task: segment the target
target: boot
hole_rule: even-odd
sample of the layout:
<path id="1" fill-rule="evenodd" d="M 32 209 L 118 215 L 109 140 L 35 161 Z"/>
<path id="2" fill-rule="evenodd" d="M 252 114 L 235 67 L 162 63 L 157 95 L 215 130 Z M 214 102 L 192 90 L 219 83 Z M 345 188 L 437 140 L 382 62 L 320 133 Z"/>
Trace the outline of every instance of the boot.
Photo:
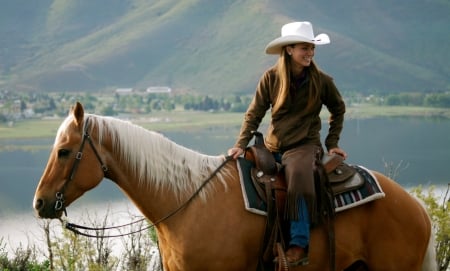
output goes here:
<path id="1" fill-rule="evenodd" d="M 286 251 L 285 255 L 289 266 L 307 265 L 309 262 L 307 254 L 305 249 L 301 247 L 297 246 L 292 246 Z"/>

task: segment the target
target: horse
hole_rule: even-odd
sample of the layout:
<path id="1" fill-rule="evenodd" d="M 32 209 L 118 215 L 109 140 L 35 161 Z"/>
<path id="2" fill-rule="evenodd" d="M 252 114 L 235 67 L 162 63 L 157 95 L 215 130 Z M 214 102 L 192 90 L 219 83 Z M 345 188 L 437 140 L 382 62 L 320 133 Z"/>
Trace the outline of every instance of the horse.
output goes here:
<path id="1" fill-rule="evenodd" d="M 60 218 L 70 204 L 89 190 L 93 189 L 104 179 L 109 179 L 123 191 L 149 221 L 155 224 L 164 270 L 228 270 L 257 270 L 265 231 L 266 217 L 245 210 L 236 160 L 229 159 L 224 155 L 206 155 L 177 144 L 158 132 L 148 130 L 131 122 L 112 117 L 85 113 L 83 106 L 77 102 L 70 110 L 68 115 L 58 129 L 48 162 L 35 192 L 33 206 L 39 218 Z M 378 172 L 373 171 L 385 193 L 385 197 L 336 214 L 334 219 L 335 235 L 335 270 L 376 270 L 397 271 L 436 270 L 435 253 L 431 221 L 422 204 L 391 179 Z M 325 225 L 311 229 L 309 265 L 294 267 L 289 270 L 330 270 L 329 244 Z"/>

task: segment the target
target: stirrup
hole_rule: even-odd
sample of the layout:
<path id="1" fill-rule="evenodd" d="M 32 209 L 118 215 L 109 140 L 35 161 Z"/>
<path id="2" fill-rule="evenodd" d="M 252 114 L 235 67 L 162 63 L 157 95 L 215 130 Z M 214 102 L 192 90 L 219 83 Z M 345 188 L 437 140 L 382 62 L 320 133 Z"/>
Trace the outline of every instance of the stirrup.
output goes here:
<path id="1" fill-rule="evenodd" d="M 276 248 L 278 256 L 274 258 L 273 262 L 277 265 L 278 265 L 278 268 L 275 270 L 282 271 L 287 271 L 289 270 L 289 266 L 285 255 L 284 250 L 282 246 L 278 241 L 276 244 Z"/>
<path id="2" fill-rule="evenodd" d="M 306 257 L 302 258 L 295 262 L 287 262 L 288 266 L 292 267 L 299 266 L 304 266 L 309 264 L 309 258 L 308 256 L 304 256 Z"/>

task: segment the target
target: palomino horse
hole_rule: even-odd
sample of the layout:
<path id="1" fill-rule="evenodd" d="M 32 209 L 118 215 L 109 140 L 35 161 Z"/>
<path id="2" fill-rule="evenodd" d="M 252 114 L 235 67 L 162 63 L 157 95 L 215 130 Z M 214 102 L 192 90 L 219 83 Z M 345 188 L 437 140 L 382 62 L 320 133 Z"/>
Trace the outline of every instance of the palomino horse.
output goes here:
<path id="1" fill-rule="evenodd" d="M 59 128 L 50 157 L 35 194 L 34 207 L 38 215 L 43 218 L 59 218 L 68 206 L 85 192 L 97 186 L 104 177 L 116 183 L 150 221 L 155 222 L 160 246 L 164 270 L 256 270 L 265 228 L 266 217 L 245 211 L 236 160 L 228 160 L 223 156 L 208 156 L 178 145 L 159 134 L 122 120 L 84 113 L 82 105 L 77 103 Z M 381 270 L 400 271 L 436 270 L 431 222 L 422 205 L 396 183 L 379 173 L 373 172 L 386 194 L 384 198 L 338 213 L 335 218 L 336 270 Z M 296 270 L 330 270 L 327 230 L 319 227 L 312 230 L 308 265 L 294 268 Z M 179 207 L 187 202 L 183 209 Z"/>

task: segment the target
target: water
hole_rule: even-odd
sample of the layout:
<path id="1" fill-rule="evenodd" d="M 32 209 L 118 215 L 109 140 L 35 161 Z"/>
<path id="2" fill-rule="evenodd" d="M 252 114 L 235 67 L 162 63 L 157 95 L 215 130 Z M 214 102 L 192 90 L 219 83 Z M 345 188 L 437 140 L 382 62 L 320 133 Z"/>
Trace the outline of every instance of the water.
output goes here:
<path id="1" fill-rule="evenodd" d="M 397 169 L 396 181 L 406 188 L 419 185 L 440 185 L 445 186 L 450 180 L 447 168 L 450 161 L 450 120 L 446 119 L 411 118 L 378 118 L 361 120 L 354 119 L 346 121 L 341 138 L 340 145 L 349 155 L 347 162 L 353 164 L 358 164 L 377 171 L 387 174 L 386 163 Z M 37 143 L 43 146 L 40 150 L 30 151 L 14 149 L 6 151 L 10 145 L 28 145 L 32 142 L 22 141 L 0 141 L 0 145 L 4 151 L 0 151 L 0 181 L 2 185 L 0 192 L 0 217 L 10 212 L 31 212 L 31 207 L 34 191 L 47 162 L 51 144 L 53 139 L 41 140 Z M 192 132 L 172 132 L 164 134 L 179 144 L 203 153 L 214 155 L 225 154 L 228 148 L 232 146 L 239 131 L 239 127 L 219 127 Z M 119 190 L 110 180 L 105 180 L 95 189 L 87 193 L 80 199 L 84 202 L 100 202 L 125 198 Z"/>
<path id="2" fill-rule="evenodd" d="M 444 185 L 450 182 L 450 175 L 447 170 L 450 159 L 450 119 L 404 118 L 379 118 L 367 120 L 351 120 L 346 122 L 345 128 L 342 136 L 341 145 L 349 154 L 348 162 L 363 165 L 371 169 L 386 173 L 385 162 L 399 167 L 399 173 L 395 180 L 404 186 L 431 185 Z"/>
<path id="3" fill-rule="evenodd" d="M 405 187 L 421 185 L 446 185 L 450 180 L 450 175 L 446 169 L 450 160 L 450 119 L 416 118 L 380 118 L 360 120 L 356 119 L 346 120 L 339 145 L 348 153 L 347 163 L 358 164 L 379 172 L 387 174 L 390 167 L 397 168 L 395 180 Z M 171 139 L 183 145 L 208 154 L 222 154 L 234 144 L 238 131 L 238 127 L 234 130 L 227 130 L 225 134 L 220 130 L 205 131 L 193 134 L 180 132 L 167 134 Z M 327 124 L 323 124 L 323 130 L 327 128 Z M 259 130 L 265 133 L 265 127 Z"/>

